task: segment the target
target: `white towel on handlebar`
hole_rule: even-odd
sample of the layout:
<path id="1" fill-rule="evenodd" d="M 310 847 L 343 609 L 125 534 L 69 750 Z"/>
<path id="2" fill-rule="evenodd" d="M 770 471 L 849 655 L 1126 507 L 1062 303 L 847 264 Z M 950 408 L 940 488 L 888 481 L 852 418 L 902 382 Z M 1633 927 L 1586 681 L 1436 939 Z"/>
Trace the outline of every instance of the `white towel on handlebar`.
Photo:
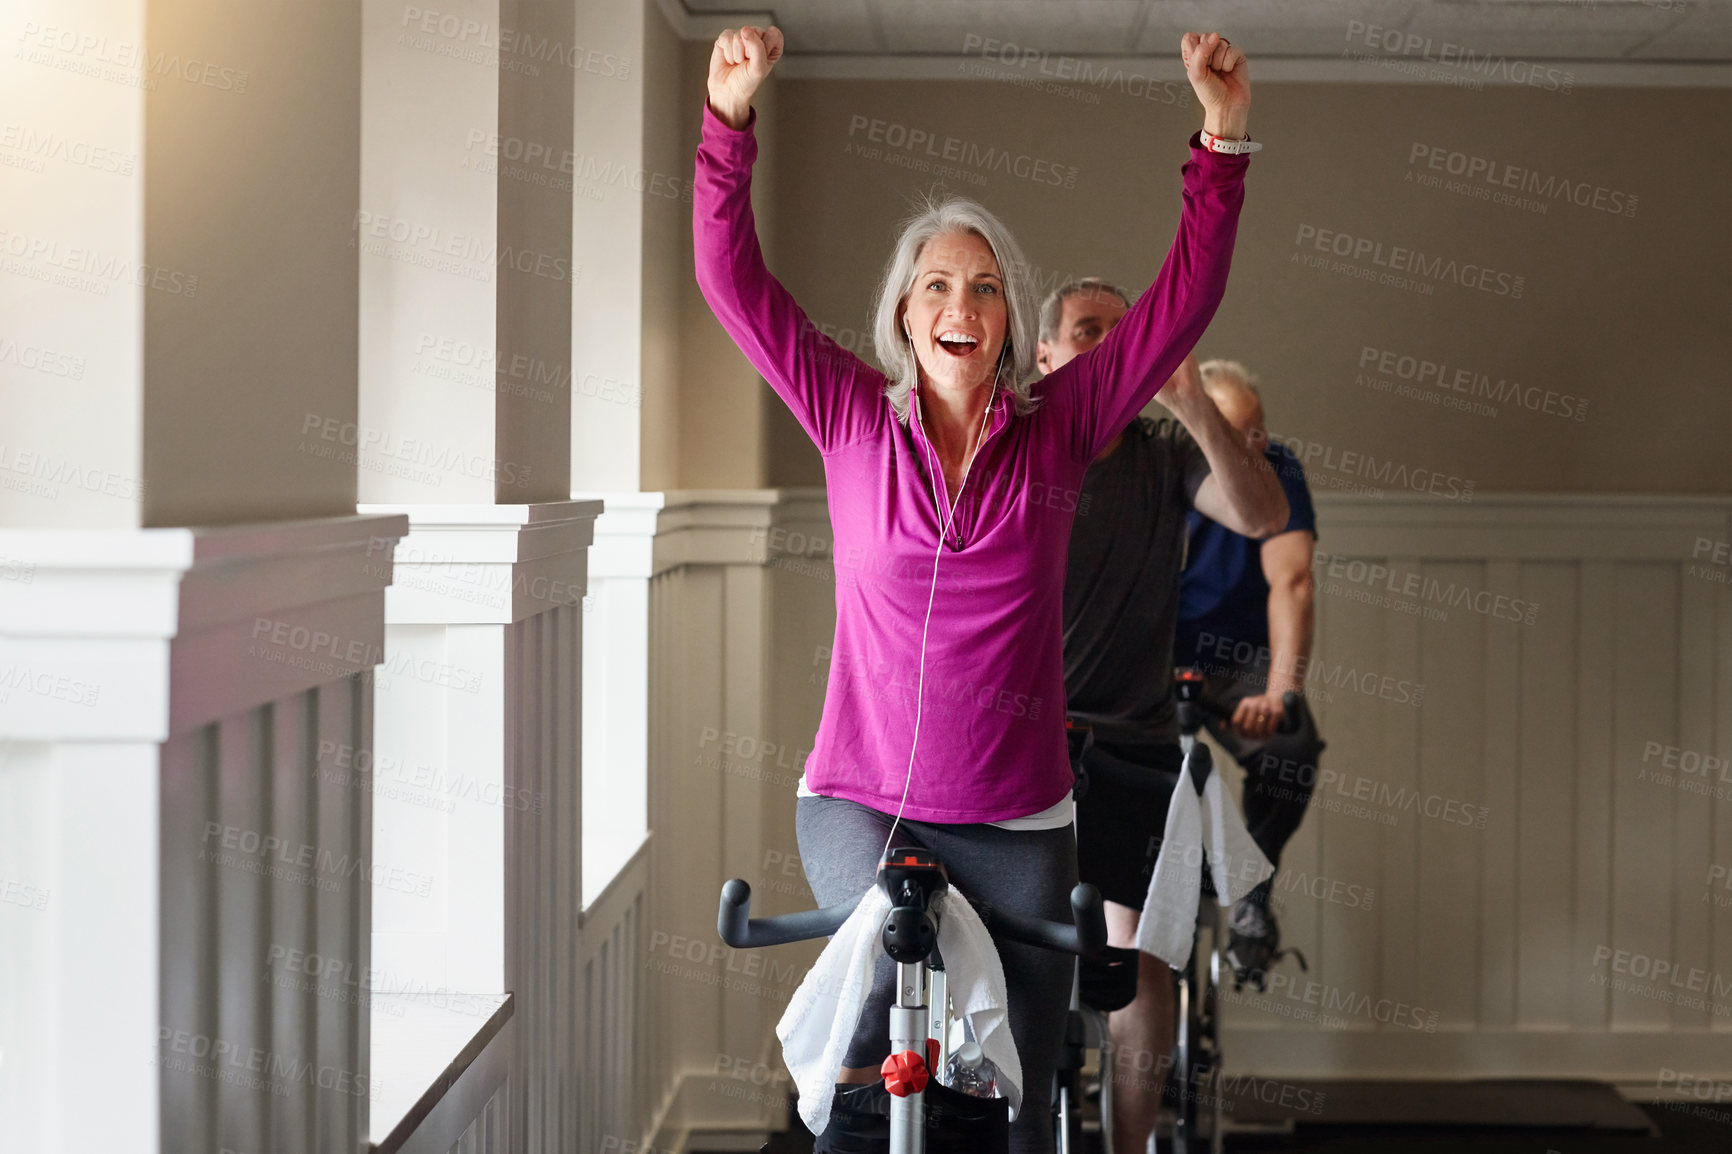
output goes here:
<path id="1" fill-rule="evenodd" d="M 888 896 L 874 884 L 827 945 L 795 993 L 776 1029 L 785 1061 L 798 1092 L 800 1116 L 813 1135 L 820 1135 L 828 1124 L 835 1087 L 849 1045 L 859 1025 L 863 1004 L 871 989 L 874 965 L 881 955 L 880 930 L 891 908 Z M 963 896 L 950 887 L 935 897 L 933 908 L 938 924 L 938 948 L 944 960 L 955 1015 L 966 1018 L 984 1054 L 998 1068 L 998 1092 L 1008 1099 L 1013 1120 L 1020 1106 L 1022 1073 L 1009 1026 L 1005 979 L 996 947 L 980 918 Z"/>
<path id="2" fill-rule="evenodd" d="M 1236 803 L 1224 792 L 1219 773 L 1210 773 L 1200 799 L 1187 773 L 1182 775 L 1170 803 L 1163 839 L 1138 926 L 1137 948 L 1162 959 L 1175 970 L 1183 967 L 1190 955 L 1200 899 L 1203 861 L 1208 860 L 1218 901 L 1224 908 L 1237 901 L 1274 873 L 1274 869 L 1249 834 Z M 1208 820 L 1205 848 L 1204 810 Z"/>

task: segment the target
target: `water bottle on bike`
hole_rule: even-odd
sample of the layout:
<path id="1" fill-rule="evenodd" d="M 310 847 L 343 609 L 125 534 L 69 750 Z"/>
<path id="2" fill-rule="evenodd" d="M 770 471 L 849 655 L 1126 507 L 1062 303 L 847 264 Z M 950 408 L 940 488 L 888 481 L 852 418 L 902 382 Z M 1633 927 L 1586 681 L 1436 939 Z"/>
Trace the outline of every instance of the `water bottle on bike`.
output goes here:
<path id="1" fill-rule="evenodd" d="M 946 1067 L 944 1083 L 954 1090 L 980 1098 L 996 1097 L 997 1070 L 991 1061 L 985 1058 L 977 1042 L 969 1041 L 962 1044 L 952 1055 Z"/>

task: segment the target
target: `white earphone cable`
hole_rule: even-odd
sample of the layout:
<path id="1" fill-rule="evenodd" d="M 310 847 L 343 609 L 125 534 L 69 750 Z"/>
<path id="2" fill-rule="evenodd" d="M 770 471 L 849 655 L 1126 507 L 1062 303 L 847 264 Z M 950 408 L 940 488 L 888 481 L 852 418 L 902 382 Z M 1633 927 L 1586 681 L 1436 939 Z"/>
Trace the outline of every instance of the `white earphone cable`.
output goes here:
<path id="1" fill-rule="evenodd" d="M 938 485 L 942 483 L 942 460 L 933 461 L 930 479 L 936 510 L 942 515 L 919 651 L 916 695 L 916 713 L 903 793 L 880 856 L 881 861 L 891 847 L 910 793 L 923 712 L 925 655 L 931 616 L 935 600 L 939 562 L 976 455 L 984 438 L 988 417 L 995 401 L 1000 372 L 1007 344 L 1001 353 L 995 372 L 992 392 L 983 413 L 981 429 L 968 455 L 955 497 L 948 504 L 940 498 Z M 916 421 L 929 450 L 931 444 L 925 433 L 918 392 L 918 362 L 911 336 L 905 329 L 916 374 L 916 385 L 910 394 Z"/>

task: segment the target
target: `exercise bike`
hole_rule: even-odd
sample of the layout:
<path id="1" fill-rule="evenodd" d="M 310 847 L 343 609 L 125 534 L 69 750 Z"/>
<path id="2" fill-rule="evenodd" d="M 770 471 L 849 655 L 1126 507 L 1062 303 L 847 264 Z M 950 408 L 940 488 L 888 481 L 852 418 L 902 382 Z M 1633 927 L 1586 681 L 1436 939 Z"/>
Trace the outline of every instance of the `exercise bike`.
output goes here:
<path id="1" fill-rule="evenodd" d="M 1206 1146 L 1210 1154 L 1221 1154 L 1224 1142 L 1223 1099 L 1219 1088 L 1224 1059 L 1220 1040 L 1218 995 L 1225 952 L 1222 908 L 1218 902 L 1210 873 L 1204 870 L 1194 946 L 1185 970 L 1176 973 L 1178 992 L 1173 1070 L 1177 1077 L 1168 1078 L 1167 1090 L 1177 1096 L 1172 1147 L 1174 1154 L 1195 1154 Z M 1175 669 L 1175 694 L 1183 759 L 1181 785 L 1188 781 L 1200 794 L 1214 766 L 1210 747 L 1196 740 L 1206 713 L 1227 722 L 1234 711 L 1206 695 L 1204 674 L 1195 668 Z M 1276 730 L 1291 734 L 1299 724 L 1297 693 L 1283 694 L 1283 716 Z M 1202 1126 L 1206 1103 L 1208 1126 Z"/>
<path id="2" fill-rule="evenodd" d="M 973 1154 L 999 1154 L 1008 1149 L 1008 1102 L 1001 1098 L 973 1098 L 941 1086 L 935 1075 L 945 1069 L 949 1043 L 948 1012 L 942 959 L 936 956 L 937 928 L 932 901 L 950 885 L 940 857 L 923 848 L 891 848 L 878 864 L 877 883 L 892 906 L 878 934 L 883 948 L 897 966 L 897 998 L 889 1012 L 890 1055 L 882 1065 L 883 1080 L 856 1092 L 869 1103 L 880 1093 L 889 1097 L 883 1127 L 858 1137 L 895 1154 L 947 1154 L 951 1150 Z M 756 919 L 750 917 L 750 886 L 736 877 L 722 886 L 717 929 L 725 944 L 737 949 L 752 949 L 832 936 L 856 909 L 859 898 L 820 909 Z M 1013 914 L 994 907 L 976 909 L 989 932 L 996 938 L 1085 957 L 1098 955 L 1105 948 L 1106 928 L 1099 892 L 1086 883 L 1071 890 L 1072 925 Z M 1041 1089 L 1030 1087 L 1025 1102 L 1037 1099 Z M 872 1107 L 860 1112 L 871 1118 Z"/>
<path id="3" fill-rule="evenodd" d="M 1226 954 L 1223 918 L 1209 871 L 1205 869 L 1191 953 L 1183 969 L 1172 971 L 1176 988 L 1175 1042 L 1162 1095 L 1175 1112 L 1172 1140 L 1173 1154 L 1221 1153 L 1224 1141 L 1223 1102 L 1219 1087 L 1223 1058 L 1220 1038 L 1218 993 Z M 1081 1149 L 1081 1072 L 1085 1063 L 1082 1040 L 1093 1036 L 1100 1050 L 1101 1129 L 1105 1151 L 1112 1148 L 1112 1050 L 1103 1015 L 1128 1005 L 1135 994 L 1136 962 L 1128 962 L 1128 983 L 1092 964 L 1092 981 L 1079 981 L 1067 1042 L 1074 1038 L 1080 1043 L 1067 1049 L 1059 1067 L 1060 1097 L 1069 1107 L 1058 1124 L 1059 1154 Z M 1210 748 L 1197 740 L 1205 714 L 1229 721 L 1233 710 L 1206 695 L 1204 674 L 1192 668 L 1175 669 L 1175 696 L 1183 760 L 1177 784 L 1202 792 L 1214 767 Z M 1093 736 L 1087 725 L 1067 721 L 1074 761 L 1079 767 L 1079 797 L 1087 785 L 1080 761 Z M 1297 694 L 1283 696 L 1283 716 L 1277 731 L 1289 734 L 1299 725 Z M 1116 961 L 1135 952 L 1110 948 L 1104 954 Z M 1155 1135 L 1150 1134 L 1150 1154 L 1155 1154 Z"/>

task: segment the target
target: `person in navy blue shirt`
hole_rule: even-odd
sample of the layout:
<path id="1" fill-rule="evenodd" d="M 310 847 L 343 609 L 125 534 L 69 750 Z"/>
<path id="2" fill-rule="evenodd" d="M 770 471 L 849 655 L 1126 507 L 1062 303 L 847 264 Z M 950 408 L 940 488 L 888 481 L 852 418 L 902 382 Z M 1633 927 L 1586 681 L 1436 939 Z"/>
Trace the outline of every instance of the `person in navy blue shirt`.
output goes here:
<path id="1" fill-rule="evenodd" d="M 1174 660 L 1205 673 L 1208 694 L 1234 709 L 1230 722 L 1205 718 L 1211 734 L 1246 770 L 1242 807 L 1248 830 L 1269 861 L 1279 866 L 1280 852 L 1300 824 L 1308 806 L 1324 744 L 1302 695 L 1314 637 L 1312 562 L 1317 534 L 1314 509 L 1300 461 L 1282 445 L 1269 443 L 1255 377 L 1236 361 L 1212 360 L 1199 365 L 1205 388 L 1225 417 L 1266 458 L 1285 492 L 1290 514 L 1284 529 L 1260 541 L 1245 537 L 1195 511 L 1188 513 L 1188 554 L 1182 578 Z M 1268 967 L 1281 956 L 1278 924 L 1268 904 L 1273 878 L 1235 905 L 1229 921 L 1229 957 L 1240 985 L 1249 980 L 1263 988 Z M 1296 731 L 1278 734 L 1284 693 L 1301 693 Z"/>

